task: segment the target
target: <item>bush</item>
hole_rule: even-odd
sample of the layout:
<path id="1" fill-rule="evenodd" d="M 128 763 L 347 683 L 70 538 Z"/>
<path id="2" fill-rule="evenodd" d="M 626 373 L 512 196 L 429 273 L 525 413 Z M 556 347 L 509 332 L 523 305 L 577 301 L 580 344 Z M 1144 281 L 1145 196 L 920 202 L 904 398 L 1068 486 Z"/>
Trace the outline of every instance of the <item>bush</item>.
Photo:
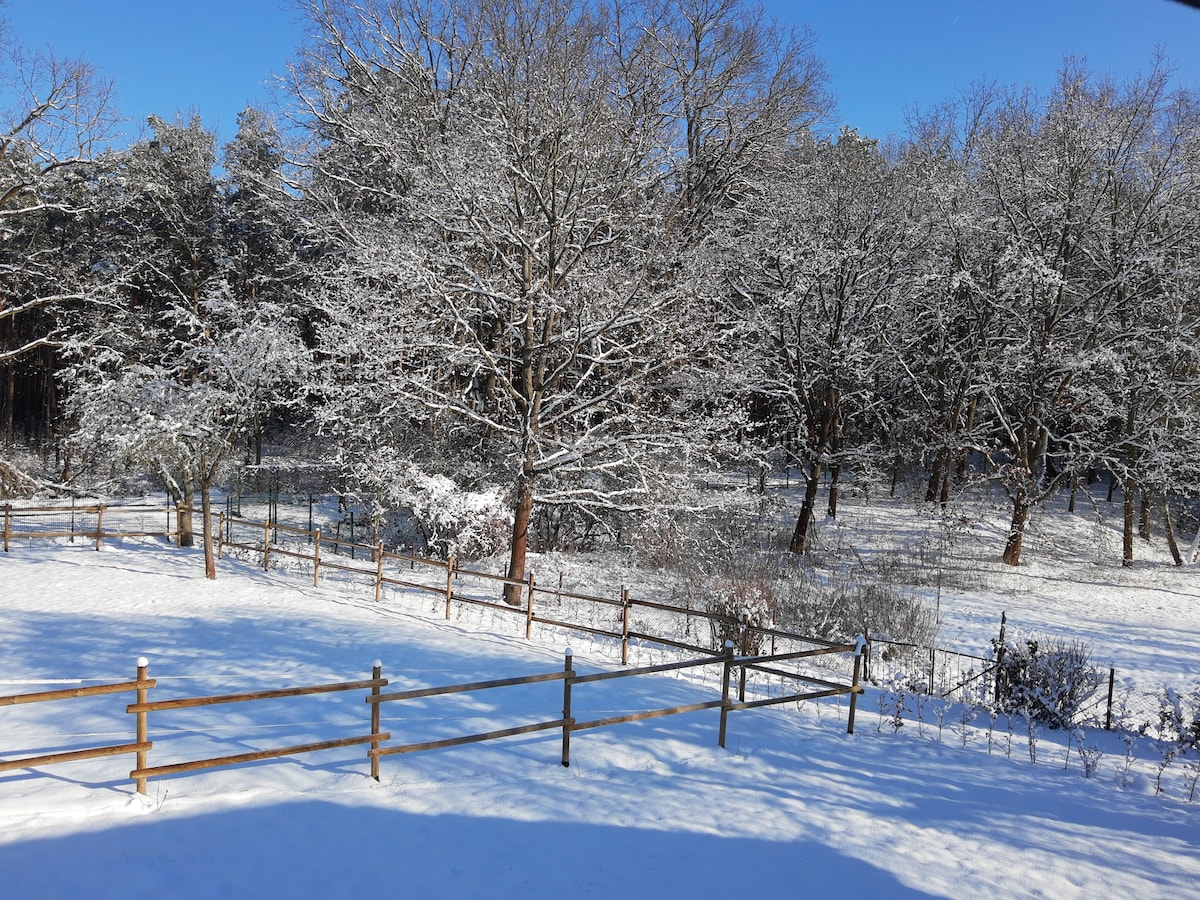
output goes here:
<path id="1" fill-rule="evenodd" d="M 927 605 L 912 594 L 873 580 L 865 582 L 843 575 L 825 579 L 792 577 L 786 584 L 786 592 L 779 599 L 779 621 L 791 631 L 832 641 L 849 642 L 868 628 L 874 637 L 926 647 L 932 643 L 936 634 L 936 622 Z"/>
<path id="2" fill-rule="evenodd" d="M 1084 643 L 1059 639 L 1039 639 L 1031 637 L 1004 641 L 992 640 L 997 663 L 996 678 L 996 696 L 999 709 L 1007 713 L 1024 713 L 1032 720 L 1054 729 L 1063 729 L 1073 727 L 1084 704 L 1094 695 L 1102 680 L 1100 671 L 1090 663 L 1090 648 Z"/>
<path id="3" fill-rule="evenodd" d="M 732 641 L 738 653 L 745 651 L 751 655 L 758 655 L 764 642 L 764 635 L 752 631 L 748 633 L 743 645 L 742 622 L 752 627 L 773 628 L 775 599 L 771 586 L 763 580 L 729 578 L 712 584 L 705 590 L 707 612 L 719 615 L 721 619 L 710 619 L 712 646 L 719 651 L 723 651 L 726 641 Z"/>

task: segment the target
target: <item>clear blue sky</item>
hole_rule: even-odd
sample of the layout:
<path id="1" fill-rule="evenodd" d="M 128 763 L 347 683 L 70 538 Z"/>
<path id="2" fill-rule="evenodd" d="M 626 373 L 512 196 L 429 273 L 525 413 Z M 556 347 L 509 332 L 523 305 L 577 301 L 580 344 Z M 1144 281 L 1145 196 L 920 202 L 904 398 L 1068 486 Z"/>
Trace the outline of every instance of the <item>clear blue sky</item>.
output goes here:
<path id="1" fill-rule="evenodd" d="M 904 109 L 914 103 L 926 106 L 956 95 L 978 79 L 1047 88 L 1066 54 L 1086 56 L 1092 69 L 1124 78 L 1145 67 L 1157 43 L 1178 67 L 1178 80 L 1200 90 L 1200 11 L 1169 0 L 799 0 L 767 0 L 767 13 L 792 24 L 807 24 L 817 33 L 817 52 L 826 63 L 839 107 L 831 128 L 844 122 L 875 138 L 904 130 Z M 52 46 L 61 55 L 84 56 L 115 82 L 119 108 L 128 119 L 127 138 L 133 139 L 151 112 L 167 118 L 196 109 L 225 142 L 235 133 L 237 112 L 248 103 L 265 100 L 264 81 L 283 68 L 300 40 L 301 26 L 289 0 L 7 0 L 0 8 L 18 39 L 30 47 Z"/>

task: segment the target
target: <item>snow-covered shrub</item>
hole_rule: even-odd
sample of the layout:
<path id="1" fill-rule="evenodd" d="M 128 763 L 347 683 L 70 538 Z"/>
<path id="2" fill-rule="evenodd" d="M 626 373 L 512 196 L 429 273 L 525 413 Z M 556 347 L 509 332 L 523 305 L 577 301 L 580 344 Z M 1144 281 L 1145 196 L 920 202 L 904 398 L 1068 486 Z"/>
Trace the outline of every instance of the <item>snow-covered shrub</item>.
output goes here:
<path id="1" fill-rule="evenodd" d="M 890 585 L 843 576 L 823 580 L 793 577 L 783 583 L 779 603 L 779 620 L 791 630 L 807 635 L 835 641 L 849 641 L 868 628 L 873 636 L 920 646 L 929 646 L 936 633 L 936 625 L 928 607 L 913 594 L 900 591 Z"/>
<path id="2" fill-rule="evenodd" d="M 511 512 L 501 491 L 495 488 L 475 491 L 463 490 L 446 476 L 426 476 L 419 489 L 410 497 L 410 506 L 415 522 L 432 554 L 443 557 L 453 554 L 459 558 L 476 559 L 493 555 L 505 549 L 511 536 Z"/>
<path id="3" fill-rule="evenodd" d="M 1161 759 L 1156 778 L 1156 793 L 1160 793 L 1163 773 L 1177 757 L 1191 755 L 1194 763 L 1200 760 L 1200 682 L 1196 682 L 1189 694 L 1183 695 L 1169 687 L 1164 687 L 1159 696 L 1159 708 L 1152 742 Z M 1144 735 L 1151 728 L 1147 724 L 1141 730 Z M 1194 795 L 1195 785 L 1193 780 L 1189 793 Z"/>
<path id="4" fill-rule="evenodd" d="M 1102 680 L 1100 671 L 1090 662 L 1090 648 L 1083 642 L 1028 637 L 992 642 L 996 660 L 996 696 L 999 707 L 1004 713 L 1023 713 L 1033 721 L 1055 729 L 1072 728 L 1085 703 L 1094 695 Z"/>
<path id="5" fill-rule="evenodd" d="M 710 619 L 712 645 L 715 650 L 722 650 L 727 640 L 732 641 L 737 651 L 757 655 L 763 646 L 764 634 L 743 630 L 744 624 L 754 628 L 772 628 L 774 623 L 775 597 L 771 585 L 762 580 L 730 577 L 723 579 L 710 581 L 704 589 L 706 611 L 721 617 Z"/>

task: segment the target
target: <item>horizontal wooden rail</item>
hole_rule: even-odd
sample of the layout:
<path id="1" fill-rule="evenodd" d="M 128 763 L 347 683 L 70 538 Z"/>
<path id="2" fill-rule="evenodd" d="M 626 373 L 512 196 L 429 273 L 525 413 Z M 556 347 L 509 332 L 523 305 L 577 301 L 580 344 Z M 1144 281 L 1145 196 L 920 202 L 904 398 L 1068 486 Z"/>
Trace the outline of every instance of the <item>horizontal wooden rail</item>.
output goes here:
<path id="1" fill-rule="evenodd" d="M 365 698 L 366 703 L 379 703 L 405 700 L 521 685 L 564 680 L 569 673 L 562 671 L 548 673 L 438 687 L 423 688 L 384 694 L 374 694 Z"/>
<path id="2" fill-rule="evenodd" d="M 698 703 L 654 710 L 600 719 L 579 723 L 574 723 L 569 727 L 572 732 L 656 718 L 702 710 L 722 707 L 726 701 L 720 700 L 712 700 Z"/>
<path id="3" fill-rule="evenodd" d="M 138 768 L 130 772 L 130 779 L 150 778 L 239 764 L 363 744 L 383 742 L 390 739 L 390 733 L 385 732 L 373 734 L 298 745 L 282 748 L 273 749 L 153 767 Z"/>
<path id="4" fill-rule="evenodd" d="M 98 758 L 148 751 L 152 746 L 152 741 L 142 743 L 131 743 L 50 754 L 13 760 L 0 760 L 0 772 Z"/>
<path id="5" fill-rule="evenodd" d="M 703 647 L 658 636 L 629 630 L 628 635 L 629 639 L 634 639 L 658 644 L 663 646 L 672 647 L 699 653 L 712 653 L 711 647 Z"/>
<path id="6" fill-rule="evenodd" d="M 724 664 L 727 660 L 727 656 L 711 656 L 700 660 L 691 660 L 675 663 L 669 663 L 631 669 L 627 669 L 609 672 L 604 672 L 573 678 L 574 683 L 578 684 L 650 674 L 654 674 L 716 664 Z"/>
<path id="7" fill-rule="evenodd" d="M 358 681 L 260 691 L 156 701 L 129 705 L 126 710 L 129 713 L 148 712 L 197 707 L 239 702 L 321 694 L 386 686 L 390 682 L 385 678 Z"/>
<path id="8" fill-rule="evenodd" d="M 530 618 L 531 622 L 553 626 L 588 634 L 598 635 L 621 640 L 624 636 L 623 632 L 611 631 L 553 619 L 535 615 Z"/>
<path id="9" fill-rule="evenodd" d="M 528 582 L 512 579 L 506 576 L 487 573 L 467 569 L 455 568 L 455 575 L 459 577 L 474 577 L 482 579 L 525 586 Z"/>
<path id="10" fill-rule="evenodd" d="M 803 681 L 809 683 L 818 684 L 826 686 L 838 686 L 837 683 L 810 676 L 794 671 L 759 665 L 752 665 L 745 667 L 752 670 L 790 679 Z"/>
<path id="11" fill-rule="evenodd" d="M 862 692 L 861 686 L 857 688 L 850 686 L 839 686 L 837 688 L 821 691 L 755 700 L 751 701 L 731 701 L 729 707 L 730 711 L 744 710 L 775 705 L 795 701 L 809 700 Z"/>
<path id="12" fill-rule="evenodd" d="M 629 601 L 631 606 L 638 606 L 665 611 L 686 616 L 690 616 L 731 623 L 736 623 L 736 619 L 729 615 L 679 607 L 673 605 L 631 597 Z"/>
<path id="13" fill-rule="evenodd" d="M 444 586 L 437 586 L 408 581 L 385 576 L 380 580 L 384 584 L 434 593 L 442 596 L 446 595 Z"/>
<path id="14" fill-rule="evenodd" d="M 505 612 L 519 614 L 523 616 L 527 613 L 525 606 L 515 606 L 503 603 L 476 598 L 455 592 L 452 595 L 452 599 L 456 601 L 482 607 L 490 608 Z M 512 584 L 523 585 L 527 583 L 519 582 L 513 581 Z"/>
<path id="15" fill-rule="evenodd" d="M 456 746 L 564 727 L 566 720 L 561 719 L 551 721 L 452 738 L 434 740 L 391 747 L 368 751 L 368 755 L 376 758 L 384 756 L 439 749 Z"/>
<path id="16" fill-rule="evenodd" d="M 385 558 L 398 560 L 435 567 L 445 570 L 447 566 L 447 562 L 443 560 L 438 560 L 424 557 L 413 554 L 407 554 L 390 551 L 384 551 Z"/>
<path id="17" fill-rule="evenodd" d="M 570 592 L 559 589 L 537 586 L 535 589 L 537 594 L 541 595 L 544 594 L 560 598 L 573 599 L 619 607 L 624 606 L 624 602 L 620 600 Z"/>
<path id="18" fill-rule="evenodd" d="M 121 693 L 156 687 L 156 679 L 147 680 L 89 686 L 6 696 L 0 696 L 0 706 L 9 706 L 22 704 Z"/>
<path id="19" fill-rule="evenodd" d="M 748 625 L 748 631 L 752 633 L 787 640 L 799 641 L 837 650 L 847 649 L 854 650 L 856 645 L 846 645 L 841 642 L 828 641 L 821 638 L 803 637 L 793 633 L 751 625 Z"/>
<path id="20" fill-rule="evenodd" d="M 752 666 L 762 661 L 771 662 L 781 662 L 818 656 L 852 652 L 856 649 L 855 645 L 832 645 L 827 647 L 823 647 L 816 649 L 775 654 L 768 654 L 746 657 L 741 657 L 736 661 L 740 665 Z"/>

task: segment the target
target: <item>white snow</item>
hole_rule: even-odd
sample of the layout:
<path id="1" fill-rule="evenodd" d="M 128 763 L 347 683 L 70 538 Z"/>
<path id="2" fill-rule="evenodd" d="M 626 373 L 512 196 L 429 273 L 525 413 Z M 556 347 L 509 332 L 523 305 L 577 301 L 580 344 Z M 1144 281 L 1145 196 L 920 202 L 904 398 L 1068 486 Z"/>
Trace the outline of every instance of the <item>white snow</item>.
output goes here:
<path id="1" fill-rule="evenodd" d="M 983 720 L 965 728 L 951 712 L 939 741 L 933 716 L 891 732 L 873 690 L 859 704 L 857 734 L 847 736 L 845 701 L 737 712 L 730 716 L 727 749 L 718 748 L 716 709 L 574 734 L 569 769 L 561 766 L 557 731 L 380 760 L 381 782 L 371 780 L 364 746 L 152 780 L 143 799 L 128 779 L 134 755 L 0 773 L 0 894 L 7 898 L 296 897 L 338 896 L 684 898 L 747 894 L 763 897 L 1187 897 L 1200 881 L 1200 804 L 1187 803 L 1182 764 L 1167 771 L 1164 794 L 1153 794 L 1154 765 L 1144 752 L 1125 776 L 1118 735 L 1087 731 L 1104 753 L 1098 774 L 1087 779 L 1068 733 L 1042 732 L 1034 765 L 1022 729 L 1011 735 L 998 723 L 990 753 Z M 580 674 L 618 668 L 611 646 L 547 627 L 524 640 L 524 620 L 469 608 L 447 623 L 426 599 L 393 596 L 375 605 L 372 591 L 332 582 L 318 589 L 294 575 L 226 559 L 215 582 L 205 581 L 198 552 L 145 543 L 90 549 L 80 545 L 18 546 L 0 558 L 0 682 L 6 695 L 133 678 L 140 655 L 148 660 L 152 700 L 370 678 L 372 660 L 383 659 L 388 691 L 560 671 L 568 639 Z M 1002 607 L 1029 627 L 1068 623 L 1116 654 L 1132 642 L 1126 669 L 1144 679 L 1157 673 L 1195 676 L 1200 610 L 1192 573 L 1151 567 L 1140 577 L 1091 558 L 1052 573 L 1033 548 L 1028 566 L 1006 577 L 1000 598 L 944 591 L 941 610 L 954 639 L 987 641 Z M 368 733 L 369 709 L 361 692 L 150 713 L 150 766 Z M 562 684 L 552 682 L 384 706 L 383 727 L 397 744 L 553 719 L 561 713 Z M 0 708 L 0 759 L 133 740 L 132 693 Z M 719 697 L 719 673 L 702 678 L 643 676 L 575 687 L 571 711 L 580 720 Z M 1127 600 L 1105 606 L 1106 590 Z"/>

